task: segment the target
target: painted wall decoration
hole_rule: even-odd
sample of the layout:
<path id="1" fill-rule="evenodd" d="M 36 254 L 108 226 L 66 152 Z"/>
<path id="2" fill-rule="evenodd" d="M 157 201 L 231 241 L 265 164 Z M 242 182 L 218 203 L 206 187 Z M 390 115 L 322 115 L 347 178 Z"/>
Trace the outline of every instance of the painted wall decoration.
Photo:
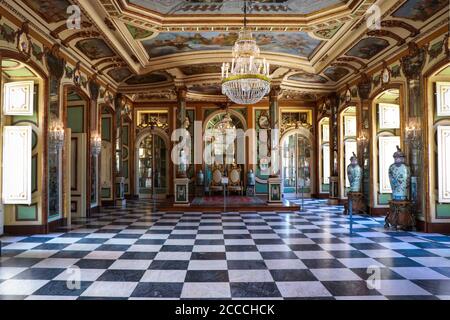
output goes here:
<path id="1" fill-rule="evenodd" d="M 46 22 L 54 23 L 59 22 L 66 20 L 69 15 L 67 13 L 67 8 L 72 4 L 67 0 L 22 0 L 27 5 L 34 11 L 40 15 Z"/>
<path id="2" fill-rule="evenodd" d="M 348 74 L 349 74 L 349 70 L 345 68 L 339 67 L 328 67 L 324 72 L 325 75 L 333 81 L 337 82 L 338 81 Z"/>
<path id="3" fill-rule="evenodd" d="M 376 55 L 382 51 L 389 46 L 389 42 L 384 39 L 374 37 L 370 37 L 361 40 L 351 49 L 347 53 L 348 57 L 349 56 L 357 57 L 363 59 L 372 59 Z"/>
<path id="4" fill-rule="evenodd" d="M 222 90 L 220 85 L 207 85 L 203 86 L 192 86 L 188 88 L 190 92 L 202 94 L 213 95 L 220 95 L 222 94 Z"/>
<path id="5" fill-rule="evenodd" d="M 77 42 L 76 47 L 84 54 L 89 58 L 93 60 L 114 56 L 114 53 L 104 40 L 99 38 L 93 38 L 81 40 Z"/>
<path id="6" fill-rule="evenodd" d="M 409 0 L 404 4 L 396 11 L 394 12 L 393 16 L 401 18 L 409 19 L 415 21 L 426 21 L 439 11 L 445 7 L 449 5 L 448 0 Z"/>
<path id="7" fill-rule="evenodd" d="M 144 0 L 128 0 L 129 3 L 139 6 L 143 8 L 165 14 L 179 15 L 184 14 L 241 14 L 243 11 L 243 2 L 234 0 Z M 252 13 L 255 14 L 309 14 L 329 8 L 344 4 L 347 0 L 261 0 L 254 1 Z"/>
<path id="8" fill-rule="evenodd" d="M 132 73 L 128 67 L 121 67 L 119 68 L 113 69 L 109 71 L 108 70 L 108 75 L 112 78 L 117 82 L 119 83 L 122 82 L 130 76 L 132 75 Z"/>
<path id="9" fill-rule="evenodd" d="M 160 34 L 155 38 L 143 41 L 141 42 L 151 58 L 160 57 L 172 54 L 176 54 L 195 51 L 218 50 L 231 50 L 231 49 L 238 37 L 238 33 L 204 32 L 199 33 L 191 32 L 170 32 Z M 262 51 L 289 54 L 304 57 L 309 57 L 322 42 L 319 40 L 311 38 L 307 33 L 303 32 L 288 33 L 278 32 L 269 33 L 257 32 L 253 34 Z"/>
<path id="10" fill-rule="evenodd" d="M 153 33 L 153 32 L 148 30 L 133 26 L 134 25 L 126 24 L 126 26 L 132 37 L 137 40 L 147 38 L 154 34 Z"/>
<path id="11" fill-rule="evenodd" d="M 319 83 L 323 84 L 328 82 L 328 80 L 322 76 L 310 73 L 305 72 L 301 72 L 290 76 L 287 80 L 296 81 L 311 83 Z"/>
<path id="12" fill-rule="evenodd" d="M 208 74 L 212 73 L 216 74 L 221 73 L 221 65 L 217 64 L 207 64 L 203 65 L 193 65 L 182 67 L 180 69 L 184 74 L 190 76 L 190 75 L 203 74 Z"/>
<path id="13" fill-rule="evenodd" d="M 141 75 L 132 76 L 132 77 L 126 80 L 126 83 L 130 85 L 136 85 L 149 84 L 167 81 L 168 79 L 167 75 L 163 73 L 154 72 L 156 73 L 152 73 Z"/>
<path id="14" fill-rule="evenodd" d="M 314 31 L 314 35 L 315 35 L 320 38 L 326 39 L 326 40 L 330 39 L 340 30 L 343 25 L 344 24 L 338 24 L 331 27 L 326 28 Z"/>

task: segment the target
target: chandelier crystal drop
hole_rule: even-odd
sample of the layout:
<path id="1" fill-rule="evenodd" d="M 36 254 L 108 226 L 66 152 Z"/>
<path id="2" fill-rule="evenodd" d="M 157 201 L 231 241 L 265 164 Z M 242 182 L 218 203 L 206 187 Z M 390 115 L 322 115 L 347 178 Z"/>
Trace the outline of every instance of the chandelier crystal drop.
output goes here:
<path id="1" fill-rule="evenodd" d="M 232 101 L 237 104 L 254 104 L 260 101 L 269 93 L 271 80 L 270 77 L 270 66 L 266 59 L 260 59 L 260 50 L 250 30 L 247 29 L 246 20 L 247 4 L 245 4 L 245 20 L 243 29 L 240 31 L 238 39 L 233 48 L 233 57 L 231 63 L 223 63 L 222 68 L 222 93 L 228 97 Z"/>

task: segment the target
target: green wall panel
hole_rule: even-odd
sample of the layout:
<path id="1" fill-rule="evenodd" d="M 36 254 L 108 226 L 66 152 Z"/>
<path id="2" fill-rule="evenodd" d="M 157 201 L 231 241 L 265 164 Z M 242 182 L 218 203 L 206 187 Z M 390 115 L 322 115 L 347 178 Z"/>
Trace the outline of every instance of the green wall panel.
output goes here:
<path id="1" fill-rule="evenodd" d="M 111 188 L 102 188 L 101 191 L 101 197 L 104 198 L 111 198 Z"/>
<path id="2" fill-rule="evenodd" d="M 82 106 L 76 106 L 74 107 L 69 107 L 67 113 L 68 111 L 68 127 L 72 129 L 72 133 L 83 133 L 84 131 L 84 107 Z"/>
<path id="3" fill-rule="evenodd" d="M 437 204 L 436 207 L 436 216 L 439 218 L 450 218 L 450 204 Z"/>
<path id="4" fill-rule="evenodd" d="M 102 140 L 111 141 L 111 124 L 112 118 L 102 118 Z"/>
<path id="5" fill-rule="evenodd" d="M 18 205 L 16 206 L 17 214 L 17 220 L 20 221 L 36 221 L 37 219 L 37 206 L 35 205 L 28 206 L 22 205 Z"/>
<path id="6" fill-rule="evenodd" d="M 392 195 L 390 194 L 380 194 L 379 197 L 379 204 L 384 205 L 386 205 L 390 203 L 388 202 L 392 200 Z"/>

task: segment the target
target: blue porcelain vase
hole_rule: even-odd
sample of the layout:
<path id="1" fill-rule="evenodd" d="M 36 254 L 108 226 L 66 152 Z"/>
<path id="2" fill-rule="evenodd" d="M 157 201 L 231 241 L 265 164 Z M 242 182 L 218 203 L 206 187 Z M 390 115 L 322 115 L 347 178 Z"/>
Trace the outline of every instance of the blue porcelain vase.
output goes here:
<path id="1" fill-rule="evenodd" d="M 389 169 L 389 177 L 392 190 L 392 199 L 396 201 L 402 201 L 408 199 L 408 194 L 410 186 L 410 181 L 411 175 L 409 166 L 406 165 L 406 160 L 405 155 L 397 145 L 397 152 L 394 153 L 394 164 L 391 165 Z"/>
<path id="2" fill-rule="evenodd" d="M 197 172 L 196 183 L 197 181 L 197 186 L 203 186 L 204 184 L 204 174 L 202 170 L 201 170 Z"/>
<path id="3" fill-rule="evenodd" d="M 255 179 L 255 175 L 253 171 L 254 170 L 250 170 L 247 174 L 247 185 L 250 186 L 254 186 L 256 183 Z"/>
<path id="4" fill-rule="evenodd" d="M 353 155 L 350 160 L 351 161 L 350 165 L 348 165 L 347 169 L 347 173 L 350 184 L 350 192 L 361 192 L 362 182 L 363 172 L 361 167 L 359 166 L 357 157 L 355 153 L 353 153 Z"/>

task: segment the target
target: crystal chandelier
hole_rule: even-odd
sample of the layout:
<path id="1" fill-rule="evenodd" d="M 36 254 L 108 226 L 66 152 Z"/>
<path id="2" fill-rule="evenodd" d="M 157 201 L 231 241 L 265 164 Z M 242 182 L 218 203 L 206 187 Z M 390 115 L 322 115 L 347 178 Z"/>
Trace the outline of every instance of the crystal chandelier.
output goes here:
<path id="1" fill-rule="evenodd" d="M 264 59 L 260 59 L 260 50 L 250 30 L 247 29 L 247 1 L 245 1 L 244 14 L 244 28 L 239 32 L 239 37 L 233 48 L 233 58 L 231 64 L 227 63 L 223 63 L 222 68 L 222 93 L 236 104 L 254 104 L 262 100 L 265 95 L 269 93 L 271 80 L 269 75 L 270 71 L 269 63 Z"/>

